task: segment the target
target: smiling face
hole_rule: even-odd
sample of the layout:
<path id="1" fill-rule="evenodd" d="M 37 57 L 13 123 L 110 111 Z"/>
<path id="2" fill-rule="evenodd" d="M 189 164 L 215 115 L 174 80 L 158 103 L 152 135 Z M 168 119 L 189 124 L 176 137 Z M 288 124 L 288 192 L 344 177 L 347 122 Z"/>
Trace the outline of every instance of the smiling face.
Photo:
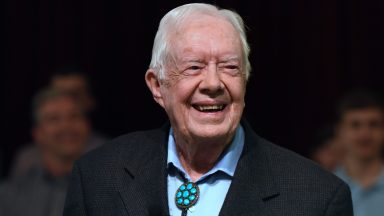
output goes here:
<path id="1" fill-rule="evenodd" d="M 35 141 L 45 153 L 49 154 L 57 158 L 65 159 L 69 158 L 71 159 L 76 158 L 82 154 L 89 134 L 89 125 L 80 106 L 76 103 L 74 99 L 67 96 L 62 96 L 48 101 L 41 105 L 38 110 L 39 118 L 38 122 L 33 131 Z"/>
<path id="2" fill-rule="evenodd" d="M 187 23 L 172 34 L 169 39 L 172 43 L 168 53 L 168 61 L 166 65 L 166 78 L 162 80 L 157 79 L 156 72 L 151 69 L 147 71 L 146 78 L 147 83 L 152 92 L 155 99 L 167 112 L 176 135 L 190 140 L 218 142 L 229 143 L 233 136 L 241 118 L 244 107 L 244 101 L 246 82 L 245 77 L 244 60 L 239 35 L 231 24 L 225 20 L 213 16 L 201 15 L 189 19 Z"/>

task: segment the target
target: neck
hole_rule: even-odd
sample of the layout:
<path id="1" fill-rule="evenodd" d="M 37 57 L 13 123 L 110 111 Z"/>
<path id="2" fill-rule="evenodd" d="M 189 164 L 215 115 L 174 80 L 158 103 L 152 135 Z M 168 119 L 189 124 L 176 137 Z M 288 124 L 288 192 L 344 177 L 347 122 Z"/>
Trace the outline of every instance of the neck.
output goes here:
<path id="1" fill-rule="evenodd" d="M 346 170 L 349 176 L 356 181 L 363 187 L 366 188 L 375 184 L 380 175 L 383 168 L 383 162 L 381 158 L 382 157 L 378 157 L 367 159 L 360 159 L 349 157 L 348 156 L 345 160 L 345 164 Z"/>
<path id="2" fill-rule="evenodd" d="M 192 181 L 194 182 L 200 178 L 204 174 L 211 170 L 219 159 L 222 153 L 225 149 L 230 143 L 233 137 L 233 135 L 226 138 L 222 138 L 213 140 L 204 140 L 194 141 L 183 139 L 179 136 L 175 135 L 176 147 L 179 159 L 182 165 L 191 178 Z"/>
<path id="3" fill-rule="evenodd" d="M 51 154 L 46 153 L 44 154 L 43 152 L 43 164 L 45 168 L 51 175 L 56 177 L 60 177 L 68 175 L 71 171 L 73 166 L 74 160 L 75 159 L 64 158 L 60 158 L 55 156 Z"/>

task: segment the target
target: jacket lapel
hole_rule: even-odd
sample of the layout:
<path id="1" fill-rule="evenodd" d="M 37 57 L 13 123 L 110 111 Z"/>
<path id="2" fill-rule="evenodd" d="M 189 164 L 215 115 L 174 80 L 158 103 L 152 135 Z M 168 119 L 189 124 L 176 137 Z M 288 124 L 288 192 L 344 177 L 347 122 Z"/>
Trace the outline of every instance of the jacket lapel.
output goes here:
<path id="1" fill-rule="evenodd" d="M 145 140 L 141 140 L 140 150 L 122 151 L 121 150 L 122 172 L 116 176 L 118 184 L 118 189 L 129 216 L 130 215 L 134 216 L 139 215 L 169 215 L 167 189 L 167 183 L 166 160 L 167 155 L 166 150 L 169 127 L 165 126 L 160 130 L 156 130 Z"/>
<path id="2" fill-rule="evenodd" d="M 262 216 L 269 215 L 268 210 L 264 204 L 280 194 L 274 183 L 272 170 L 268 161 L 269 153 L 267 149 L 262 144 L 262 139 L 255 134 L 248 124 L 244 119 L 241 123 L 245 131 L 245 143 L 242 155 L 239 160 L 232 182 L 221 210 L 220 212 L 220 216 L 233 215 L 258 215 Z"/>

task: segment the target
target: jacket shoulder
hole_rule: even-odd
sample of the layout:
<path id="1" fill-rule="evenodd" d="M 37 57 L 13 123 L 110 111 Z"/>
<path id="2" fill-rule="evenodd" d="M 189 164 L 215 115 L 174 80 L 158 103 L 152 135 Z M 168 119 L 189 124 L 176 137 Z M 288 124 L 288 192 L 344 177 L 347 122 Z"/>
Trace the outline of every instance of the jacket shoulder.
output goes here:
<path id="1" fill-rule="evenodd" d="M 325 184 L 333 182 L 333 184 L 340 184 L 344 182 L 332 173 L 325 170 L 317 164 L 311 160 L 300 155 L 290 150 L 283 148 L 264 139 L 261 139 L 264 147 L 268 153 L 268 159 L 270 163 L 274 168 L 275 175 L 284 176 L 288 179 L 288 178 L 295 177 L 300 180 L 305 181 L 312 181 L 316 180 L 317 184 Z"/>
<path id="2" fill-rule="evenodd" d="M 291 151 L 278 146 L 263 139 L 263 145 L 266 150 L 270 166 L 274 177 L 273 179 L 274 183 L 280 192 L 279 200 L 284 200 L 284 203 L 289 203 L 288 209 L 293 212 L 298 211 L 306 212 L 309 211 L 319 212 L 332 211 L 336 209 L 334 203 L 343 204 L 347 213 L 350 211 L 351 200 L 349 186 L 332 173 L 325 170 L 314 162 Z M 312 200 L 313 203 L 303 204 Z"/>
<path id="3" fill-rule="evenodd" d="M 158 152 L 162 150 L 166 144 L 167 134 L 166 130 L 162 129 L 153 129 L 155 130 L 139 131 L 133 132 L 122 135 L 107 142 L 101 147 L 91 151 L 86 154 L 79 159 L 76 163 L 80 168 L 84 166 L 88 168 L 92 167 L 96 167 L 98 168 L 106 166 L 113 166 L 118 164 L 123 161 L 129 163 L 136 163 L 140 161 L 144 163 L 147 160 Z"/>

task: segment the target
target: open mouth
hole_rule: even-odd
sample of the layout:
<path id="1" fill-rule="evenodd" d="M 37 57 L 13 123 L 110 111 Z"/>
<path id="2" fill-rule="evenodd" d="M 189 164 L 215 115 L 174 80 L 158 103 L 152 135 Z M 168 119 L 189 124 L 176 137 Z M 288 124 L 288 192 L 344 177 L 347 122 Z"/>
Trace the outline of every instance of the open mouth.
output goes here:
<path id="1" fill-rule="evenodd" d="M 226 105 L 224 104 L 218 104 L 216 105 L 193 105 L 193 107 L 197 110 L 201 112 L 210 113 L 215 112 L 219 112 L 225 109 Z"/>

